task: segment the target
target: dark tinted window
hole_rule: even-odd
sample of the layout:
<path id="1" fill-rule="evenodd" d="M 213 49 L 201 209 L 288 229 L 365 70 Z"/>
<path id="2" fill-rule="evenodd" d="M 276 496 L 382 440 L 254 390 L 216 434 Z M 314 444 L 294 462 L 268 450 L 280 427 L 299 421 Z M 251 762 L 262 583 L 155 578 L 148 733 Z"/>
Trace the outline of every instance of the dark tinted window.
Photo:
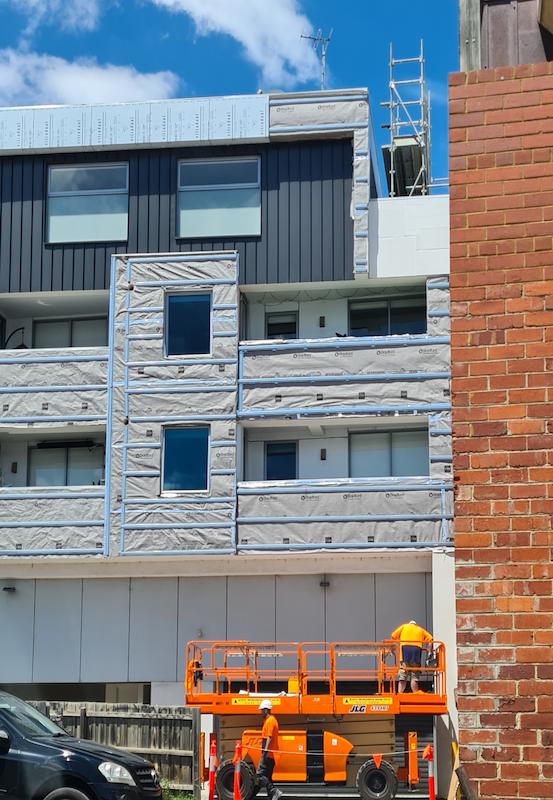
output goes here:
<path id="1" fill-rule="evenodd" d="M 390 313 L 390 332 L 392 335 L 397 334 L 425 334 L 427 329 L 426 310 L 426 306 L 423 300 L 408 300 L 404 301 L 399 300 L 391 302 Z"/>
<path id="2" fill-rule="evenodd" d="M 350 308 L 350 335 L 355 336 L 372 336 L 387 335 L 389 330 L 388 309 L 387 304 L 378 304 L 360 303 L 358 304 L 352 304 Z"/>
<path id="3" fill-rule="evenodd" d="M 267 314 L 266 319 L 267 339 L 293 339 L 297 338 L 297 314 L 294 312 L 279 312 Z"/>
<path id="4" fill-rule="evenodd" d="M 297 442 L 268 442 L 266 445 L 266 480 L 295 480 L 297 477 Z"/>
<path id="5" fill-rule="evenodd" d="M 168 295 L 167 299 L 166 340 L 166 355 L 206 354 L 210 352 L 211 346 L 211 327 L 210 322 L 211 296 L 208 292 L 204 294 L 192 294 Z"/>
<path id="6" fill-rule="evenodd" d="M 163 491 L 206 490 L 208 486 L 208 453 L 209 427 L 166 428 L 164 432 L 163 485 Z"/>
<path id="7" fill-rule="evenodd" d="M 375 301 L 360 301 L 351 303 L 349 311 L 349 332 L 351 336 L 376 336 L 413 334 L 425 334 L 427 330 L 426 309 L 425 297 L 421 296 Z"/>

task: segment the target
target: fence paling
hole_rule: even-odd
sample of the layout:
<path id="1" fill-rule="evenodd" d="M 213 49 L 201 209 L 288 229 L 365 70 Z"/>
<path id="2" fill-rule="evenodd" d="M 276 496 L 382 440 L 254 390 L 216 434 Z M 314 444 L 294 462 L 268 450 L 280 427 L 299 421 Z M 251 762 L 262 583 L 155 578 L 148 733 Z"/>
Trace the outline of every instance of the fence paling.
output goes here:
<path id="1" fill-rule="evenodd" d="M 167 780 L 171 787 L 192 791 L 196 800 L 200 799 L 200 717 L 198 709 L 175 707 L 149 706 L 137 704 L 78 703 L 52 701 L 47 703 L 39 702 L 34 704 L 39 710 L 57 720 L 70 734 L 141 755 L 156 764 L 162 778 Z"/>

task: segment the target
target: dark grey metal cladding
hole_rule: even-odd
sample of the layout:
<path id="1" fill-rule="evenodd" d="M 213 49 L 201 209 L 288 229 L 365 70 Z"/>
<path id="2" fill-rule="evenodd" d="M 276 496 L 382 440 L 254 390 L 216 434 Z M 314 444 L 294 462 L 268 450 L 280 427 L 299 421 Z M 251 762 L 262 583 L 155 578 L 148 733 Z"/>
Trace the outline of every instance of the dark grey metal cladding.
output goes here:
<path id="1" fill-rule="evenodd" d="M 352 168 L 352 147 L 350 139 L 223 147 L 184 148 L 8 157 L 0 158 L 0 292 L 13 292 L 103 289 L 109 286 L 110 257 L 114 253 L 188 252 L 195 250 L 238 250 L 240 257 L 240 280 L 242 284 L 301 282 L 350 279 L 352 275 L 353 224 L 350 215 Z M 235 156 L 259 154 L 262 160 L 262 232 L 260 237 L 248 237 L 235 240 L 180 240 L 176 238 L 176 202 L 177 162 L 179 158 Z M 106 161 L 125 161 L 129 163 L 129 230 L 127 243 L 85 243 L 50 245 L 46 243 L 46 190 L 48 165 L 65 163 L 96 163 Z"/>

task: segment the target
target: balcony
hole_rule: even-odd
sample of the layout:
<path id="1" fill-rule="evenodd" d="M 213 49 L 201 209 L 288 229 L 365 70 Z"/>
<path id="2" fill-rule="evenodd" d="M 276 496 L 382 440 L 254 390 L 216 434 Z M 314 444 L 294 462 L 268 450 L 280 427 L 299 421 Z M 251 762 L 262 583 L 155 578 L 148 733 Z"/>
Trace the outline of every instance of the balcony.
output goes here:
<path id="1" fill-rule="evenodd" d="M 427 413 L 447 411 L 450 407 L 450 353 L 448 336 L 410 335 L 397 335 L 382 337 L 346 337 L 248 342 L 240 345 L 239 414 L 244 419 L 280 417 L 305 417 L 330 414 Z"/>
<path id="2" fill-rule="evenodd" d="M 103 429 L 98 425 L 95 431 L 90 425 L 84 436 L 82 426 L 76 431 L 67 425 L 63 431 L 14 428 L 1 431 L 0 442 L 0 555 L 41 555 L 96 554 L 104 552 L 104 479 L 105 441 Z"/>
<path id="3" fill-rule="evenodd" d="M 403 477 L 399 478 L 342 478 L 338 479 L 242 482 L 238 484 L 238 549 L 260 551 L 332 549 L 360 549 L 379 547 L 419 547 L 449 544 L 452 538 L 453 496 L 451 483 L 427 477 Z"/>
<path id="4" fill-rule="evenodd" d="M 80 347 L 76 348 L 21 350 L 0 350 L 0 422 L 1 426 L 10 425 L 73 424 L 105 422 L 107 394 L 107 369 L 108 353 L 107 348 Z"/>
<path id="5" fill-rule="evenodd" d="M 0 295 L 0 426 L 37 426 L 97 424 L 105 422 L 107 401 L 107 293 L 92 291 L 70 291 L 57 293 L 46 292 Z"/>
<path id="6" fill-rule="evenodd" d="M 102 554 L 104 550 L 103 534 L 104 516 L 104 487 L 5 487 L 0 490 L 0 527 L 2 544 L 0 550 L 1 556 L 41 555 Z"/>

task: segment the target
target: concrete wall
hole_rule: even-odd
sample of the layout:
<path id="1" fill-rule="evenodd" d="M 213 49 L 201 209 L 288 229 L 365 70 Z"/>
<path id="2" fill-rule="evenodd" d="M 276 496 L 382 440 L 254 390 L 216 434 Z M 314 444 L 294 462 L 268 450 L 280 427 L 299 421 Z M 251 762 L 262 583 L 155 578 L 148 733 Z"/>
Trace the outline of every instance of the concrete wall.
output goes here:
<path id="1" fill-rule="evenodd" d="M 312 434 L 305 428 L 276 429 L 269 432 L 265 430 L 252 430 L 247 432 L 247 439 L 245 459 L 245 479 L 249 481 L 265 480 L 264 469 L 265 441 L 288 441 L 293 440 L 298 442 L 298 478 L 307 478 L 311 479 L 349 477 L 348 432 L 347 427 L 321 429 L 321 436 Z M 320 460 L 321 447 L 326 449 L 326 461 Z"/>
<path id="2" fill-rule="evenodd" d="M 0 622 L 5 656 L 0 663 L 0 683 L 149 682 L 173 684 L 183 681 L 187 641 L 192 639 L 311 640 L 372 640 L 385 638 L 399 622 L 414 615 L 423 625 L 432 626 L 431 576 L 426 572 L 393 574 L 326 575 L 329 587 L 320 587 L 321 575 L 288 575 L 172 578 L 31 580 L 3 581 L 3 585 L 15 586 L 15 592 L 0 592 Z M 161 697 L 162 686 L 155 689 Z"/>
<path id="3" fill-rule="evenodd" d="M 372 200 L 369 207 L 369 240 L 370 278 L 404 278 L 420 276 L 444 275 L 449 273 L 449 196 L 445 195 L 403 198 L 389 198 Z"/>
<path id="4" fill-rule="evenodd" d="M 247 338 L 251 340 L 265 339 L 266 334 L 265 325 L 265 317 L 266 313 L 293 311 L 298 313 L 298 338 L 312 338 L 319 339 L 333 337 L 338 333 L 347 335 L 349 326 L 348 317 L 348 298 L 337 298 L 329 300 L 322 299 L 310 301 L 300 300 L 295 301 L 259 303 L 249 301 L 247 315 Z M 320 328 L 319 321 L 321 316 L 325 316 L 325 326 Z M 425 291 L 423 286 L 420 291 Z"/>

